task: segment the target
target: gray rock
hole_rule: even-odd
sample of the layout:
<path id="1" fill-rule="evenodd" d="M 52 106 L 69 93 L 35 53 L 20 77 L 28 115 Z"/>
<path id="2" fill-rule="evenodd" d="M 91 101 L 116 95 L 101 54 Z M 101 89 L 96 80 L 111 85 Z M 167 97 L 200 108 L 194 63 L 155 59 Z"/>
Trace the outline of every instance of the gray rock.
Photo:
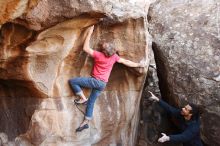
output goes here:
<path id="1" fill-rule="evenodd" d="M 164 1 L 158 1 L 151 6 L 148 17 L 149 23 L 149 31 L 153 38 L 153 48 L 159 73 L 160 87 L 162 96 L 167 99 L 170 103 L 175 104 L 183 105 L 187 102 L 191 102 L 205 106 L 205 110 L 206 114 L 202 116 L 202 135 L 204 142 L 211 146 L 220 145 L 219 139 L 220 131 L 220 127 L 217 121 L 220 119 L 220 84 L 219 80 L 220 68 L 220 35 L 219 31 L 220 11 L 220 2 L 216 0 L 203 1 L 199 0 L 187 1 L 189 0 L 168 0 Z"/>

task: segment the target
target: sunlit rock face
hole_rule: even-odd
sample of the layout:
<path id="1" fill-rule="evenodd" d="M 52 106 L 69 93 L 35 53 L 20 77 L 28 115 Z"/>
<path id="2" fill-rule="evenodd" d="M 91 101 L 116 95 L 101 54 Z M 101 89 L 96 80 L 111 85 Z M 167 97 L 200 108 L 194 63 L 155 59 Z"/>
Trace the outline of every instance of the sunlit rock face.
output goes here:
<path id="1" fill-rule="evenodd" d="M 24 13 L 28 6 L 28 0 L 4 0 L 0 1 L 0 25 L 4 24 L 5 22 L 10 21 L 20 16 Z"/>
<path id="2" fill-rule="evenodd" d="M 92 59 L 82 51 L 82 43 L 85 36 L 83 32 L 83 28 L 96 22 L 94 19 L 81 19 L 79 24 L 76 20 L 65 22 L 49 29 L 39 34 L 37 40 L 27 47 L 26 49 L 33 61 L 30 61 L 29 66 L 29 70 L 36 70 L 29 73 L 31 77 L 34 80 L 38 89 L 50 97 L 67 97 L 59 99 L 54 99 L 54 98 L 43 101 L 40 106 L 35 112 L 32 117 L 30 128 L 27 133 L 22 136 L 36 145 L 43 144 L 53 143 L 58 145 L 68 143 L 71 145 L 77 144 L 82 145 L 90 145 L 96 143 L 101 145 L 110 144 L 115 144 L 119 143 L 127 145 L 132 145 L 134 142 L 136 127 L 138 117 L 137 114 L 138 109 L 134 104 L 139 102 L 140 96 L 140 92 L 143 82 L 144 76 L 140 74 L 143 70 L 129 70 L 125 67 L 117 64 L 113 69 L 108 86 L 98 100 L 95 108 L 94 117 L 94 121 L 91 122 L 89 131 L 88 129 L 79 134 L 75 134 L 75 130 L 78 126 L 83 118 L 83 114 L 75 107 L 72 100 L 74 98 L 68 98 L 73 95 L 72 91 L 69 88 L 68 81 L 71 77 L 82 76 L 89 76 L 92 68 Z M 146 42 L 145 35 L 139 32 L 143 31 L 143 19 L 137 20 L 130 20 L 124 23 L 124 25 L 114 25 L 109 27 L 108 32 L 104 31 L 103 26 L 97 26 L 94 33 L 92 43 L 95 49 L 97 41 L 103 37 L 107 39 L 112 37 L 118 44 L 119 55 L 125 58 L 133 58 L 133 60 L 137 62 L 146 57 Z M 48 49 L 43 47 L 41 51 L 37 45 L 43 45 L 45 38 L 47 43 L 52 43 L 54 39 L 58 39 L 57 44 L 53 43 L 53 46 L 58 48 L 55 50 L 48 45 Z M 139 37 L 138 42 L 144 42 L 139 44 L 131 43 L 133 42 L 128 40 L 134 40 L 137 34 Z M 38 68 L 37 64 L 42 62 L 49 65 L 44 68 Z M 128 33 L 127 37 L 124 41 L 120 39 L 124 33 Z M 135 30 L 136 34 L 132 34 L 131 30 Z"/>
<path id="3" fill-rule="evenodd" d="M 88 13 L 93 16 L 95 15 L 98 16 L 104 16 L 102 15 L 108 16 L 108 18 L 115 22 L 121 22 L 127 19 L 132 18 L 137 18 L 146 16 L 145 13 L 145 8 L 146 10 L 149 2 L 144 0 L 139 0 L 135 1 L 131 0 L 132 1 L 125 0 L 127 1 L 115 0 L 81 0 L 77 1 L 69 0 L 65 1 L 55 0 L 40 0 L 38 1 L 33 1 L 35 2 L 30 1 L 31 5 L 29 3 L 29 8 L 27 12 L 18 20 L 16 22 L 24 24 L 33 29 L 38 30 L 55 24 L 64 20 L 68 18 L 72 18 L 76 16 L 78 16 L 83 13 Z"/>
<path id="4" fill-rule="evenodd" d="M 177 104 L 184 105 L 184 100 L 186 100 L 201 105 L 205 106 L 205 112 L 202 117 L 202 137 L 205 143 L 209 145 L 220 145 L 219 141 L 220 129 L 219 121 L 220 117 L 219 105 L 220 99 L 220 82 L 219 78 L 220 74 L 220 35 L 219 31 L 220 9 L 220 4 L 218 0 L 202 1 L 198 0 L 188 1 L 175 0 L 177 1 L 166 0 L 168 1 L 158 1 L 153 4 L 149 12 L 148 18 L 150 25 L 150 32 L 153 37 L 153 47 L 159 74 L 159 80 L 162 96 L 173 104 Z"/>
<path id="5" fill-rule="evenodd" d="M 46 30 L 37 35 L 36 40 L 33 41 L 33 32 L 25 30 L 23 27 L 12 24 L 7 24 L 2 27 L 2 34 L 7 36 L 2 36 L 1 67 L 2 93 L 1 91 L 2 96 L 34 97 L 53 97 L 68 96 L 72 94 L 67 83 L 68 79 L 75 76 L 89 76 L 92 68 L 92 59 L 83 52 L 82 47 L 85 37 L 84 31 L 88 25 L 96 24 L 97 23 L 96 19 L 88 18 L 74 18 L 76 19 L 64 22 Z M 146 57 L 146 42 L 145 33 L 141 33 L 144 29 L 144 22 L 142 18 L 137 20 L 129 20 L 122 25 L 120 24 L 110 25 L 112 26 L 97 25 L 91 41 L 91 44 L 96 50 L 98 42 L 103 39 L 107 40 L 111 40 L 116 44 L 119 56 L 126 58 L 133 58 L 133 61 L 139 62 Z M 116 78 L 126 79 L 126 76 L 119 74 L 123 74 L 123 69 L 119 73 L 117 72 L 110 77 L 109 88 L 112 89 L 118 89 L 110 82 Z M 134 77 L 136 84 L 131 82 L 128 86 L 121 84 L 126 88 L 130 86 L 135 89 L 141 87 L 141 81 L 139 82 Z M 145 70 L 135 69 L 131 69 L 132 74 L 138 75 L 142 74 Z M 11 94 L 11 90 L 15 90 L 17 88 L 12 86 L 16 83 L 19 88 L 17 92 Z M 116 65 L 116 68 L 123 68 L 128 69 L 123 66 Z M 119 39 L 123 37 L 127 38 L 125 40 Z M 141 43 L 131 42 L 134 40 Z M 135 38 L 137 34 L 140 38 Z M 22 35 L 16 34 L 21 32 Z M 3 89 L 7 86 L 7 90 Z M 26 41 L 29 45 L 25 44 Z M 128 51 L 130 47 L 131 51 Z M 25 83 L 28 86 L 24 86 Z"/>
<path id="6" fill-rule="evenodd" d="M 137 62 L 143 60 L 148 61 L 148 54 L 146 28 L 146 21 L 142 14 L 145 10 L 145 4 L 139 5 L 140 9 L 136 13 L 128 13 L 124 6 L 132 7 L 142 3 L 117 2 L 119 7 L 117 13 L 112 7 L 110 10 L 115 12 L 108 12 L 102 3 L 93 7 L 88 7 L 92 1 L 78 5 L 74 2 L 70 1 L 43 1 L 29 1 L 22 15 L 17 15 L 15 19 L 8 17 L 2 21 L 1 32 L 0 67 L 0 102 L 1 126 L 0 132 L 4 132 L 8 137 L 7 143 L 10 143 L 22 146 L 41 145 L 49 145 L 53 146 L 68 145 L 111 145 L 128 145 L 132 146 L 135 144 L 138 120 L 138 115 L 141 92 L 144 82 L 146 70 L 138 68 L 129 68 L 119 64 L 116 64 L 113 69 L 107 86 L 105 90 L 97 100 L 94 111 L 94 118 L 90 124 L 90 128 L 80 133 L 75 133 L 75 130 L 79 125 L 83 119 L 83 115 L 73 103 L 74 95 L 69 86 L 68 81 L 71 78 L 81 76 L 90 76 L 93 63 L 92 59 L 82 50 L 82 46 L 85 39 L 85 31 L 88 26 L 95 25 L 95 29 L 91 41 L 91 46 L 96 50 L 98 42 L 104 39 L 112 41 L 116 45 L 119 55 L 124 58 Z M 85 106 L 78 107 L 85 112 Z M 88 88 L 84 93 L 89 96 Z M 115 5 L 113 0 L 111 5 Z"/>
<path id="7" fill-rule="evenodd" d="M 97 17 L 97 16 L 102 17 L 106 16 L 113 22 L 122 22 L 128 19 L 132 18 L 137 19 L 135 18 L 145 17 L 151 0 L 81 0 L 77 1 L 69 0 L 64 1 L 56 0 L 6 0 L 0 2 L 1 7 L 0 14 L 0 25 L 8 21 L 12 21 L 24 25 L 29 28 L 36 30 L 39 30 L 50 27 L 58 23 L 72 18 L 78 16 L 82 14 L 88 14 Z"/>

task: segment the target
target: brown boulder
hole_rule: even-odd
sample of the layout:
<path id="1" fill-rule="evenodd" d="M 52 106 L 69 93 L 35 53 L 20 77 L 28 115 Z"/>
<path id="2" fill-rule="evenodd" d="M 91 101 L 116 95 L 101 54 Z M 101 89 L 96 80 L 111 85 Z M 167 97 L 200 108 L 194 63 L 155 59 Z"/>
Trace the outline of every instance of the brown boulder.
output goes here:
<path id="1" fill-rule="evenodd" d="M 36 145 L 47 145 L 51 143 L 55 145 L 65 144 L 74 145 L 88 145 L 95 144 L 100 145 L 111 144 L 134 145 L 138 118 L 138 105 L 140 98 L 140 92 L 143 85 L 145 71 L 142 69 L 129 68 L 119 64 L 114 66 L 109 82 L 105 90 L 97 101 L 94 112 L 94 119 L 90 125 L 90 129 L 82 132 L 82 134 L 76 134 L 75 130 L 83 118 L 83 116 L 74 105 L 70 97 L 74 93 L 69 89 L 68 80 L 73 77 L 82 76 L 89 76 L 92 68 L 92 60 L 82 49 L 83 41 L 85 37 L 84 32 L 87 26 L 97 23 L 97 19 L 83 16 L 64 22 L 45 30 L 38 34 L 35 40 L 30 43 L 30 40 L 33 40 L 35 35 L 30 35 L 30 39 L 26 39 L 28 43 L 26 48 L 19 48 L 12 58 L 15 58 L 23 64 L 18 76 L 13 70 L 8 70 L 8 66 L 1 65 L 2 70 L 7 70 L 7 74 L 0 80 L 6 84 L 2 84 L 2 90 L 3 96 L 34 98 L 49 97 L 45 99 L 40 99 L 40 104 L 31 111 L 33 112 L 28 130 L 22 134 L 20 138 L 16 138 L 18 143 L 32 143 Z M 90 44 L 96 48 L 98 41 L 102 39 L 109 39 L 113 40 L 117 47 L 119 56 L 138 62 L 147 57 L 147 46 L 146 37 L 144 32 L 144 19 L 139 19 L 135 20 L 131 19 L 120 24 L 108 25 L 97 24 Z M 2 64 L 8 64 L 13 67 L 16 64 L 10 64 L 7 59 L 3 59 Z M 15 92 L 14 87 L 18 87 L 20 92 Z M 6 35 L 10 38 L 17 35 Z M 86 90 L 86 94 L 89 95 L 89 90 Z M 6 53 L 11 49 L 6 48 Z M 14 82 L 9 82 L 12 77 Z M 8 46 L 4 42 L 2 46 Z M 2 41 L 5 42 L 6 36 Z M 7 23 L 2 29 L 8 25 Z"/>

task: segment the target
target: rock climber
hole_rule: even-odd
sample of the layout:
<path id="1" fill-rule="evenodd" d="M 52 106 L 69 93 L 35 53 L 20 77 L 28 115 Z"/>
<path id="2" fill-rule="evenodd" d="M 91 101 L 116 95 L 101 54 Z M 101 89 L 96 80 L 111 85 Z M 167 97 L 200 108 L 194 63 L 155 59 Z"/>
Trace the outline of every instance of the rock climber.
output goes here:
<path id="1" fill-rule="evenodd" d="M 184 146 L 203 146 L 200 136 L 200 124 L 199 115 L 200 111 L 198 107 L 196 105 L 192 104 L 188 104 L 184 107 L 181 109 L 175 108 L 171 106 L 162 100 L 157 97 L 151 92 L 149 91 L 151 94 L 151 95 L 150 99 L 159 103 L 160 106 L 169 114 L 177 120 L 178 125 L 177 125 L 181 132 L 179 134 L 167 135 L 165 133 L 161 133 L 162 135 L 163 136 L 158 139 L 158 142 L 163 143 L 167 141 L 173 142 L 176 143 L 182 143 L 183 145 Z"/>
<path id="2" fill-rule="evenodd" d="M 82 49 L 94 59 L 94 64 L 92 72 L 91 77 L 77 77 L 69 80 L 70 85 L 73 90 L 77 96 L 81 97 L 73 101 L 77 104 L 87 104 L 84 120 L 76 130 L 76 132 L 79 132 L 85 129 L 89 128 L 89 121 L 92 119 L 93 113 L 94 104 L 97 98 L 105 88 L 109 78 L 112 69 L 114 64 L 117 62 L 117 63 L 121 63 L 129 67 L 144 67 L 146 66 L 146 62 L 135 63 L 135 62 L 119 57 L 116 53 L 116 50 L 113 44 L 114 43 L 106 42 L 101 43 L 100 47 L 100 51 L 94 50 L 91 48 L 89 42 L 94 29 L 94 26 L 90 26 L 86 31 L 87 35 Z M 87 99 L 82 90 L 81 87 L 91 88 L 91 92 L 89 98 Z"/>

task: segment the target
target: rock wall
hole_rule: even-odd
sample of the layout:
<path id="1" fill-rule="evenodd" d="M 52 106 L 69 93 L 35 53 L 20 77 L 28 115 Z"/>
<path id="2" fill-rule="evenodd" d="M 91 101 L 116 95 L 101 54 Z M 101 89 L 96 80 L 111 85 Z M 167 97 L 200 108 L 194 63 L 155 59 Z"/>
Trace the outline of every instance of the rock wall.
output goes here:
<path id="1" fill-rule="evenodd" d="M 158 105 L 159 104 L 150 100 L 149 99 L 150 95 L 148 91 L 154 92 L 156 96 L 161 98 L 160 92 L 158 84 L 158 79 L 156 71 L 155 64 L 150 64 L 148 71 L 147 77 L 145 83 L 140 104 L 140 122 L 138 136 L 137 146 L 176 146 L 179 144 L 174 144 L 169 142 L 163 143 L 159 143 L 157 139 L 161 137 L 161 132 L 165 131 L 168 132 L 172 132 L 172 128 L 171 121 L 169 121 L 169 119 L 166 115 L 165 111 Z"/>
<path id="2" fill-rule="evenodd" d="M 174 124 L 172 118 L 169 117 L 166 112 L 163 108 L 159 106 L 159 104 L 149 99 L 151 95 L 148 91 L 150 91 L 154 93 L 157 97 L 162 98 L 159 87 L 159 81 L 157 73 L 158 68 L 157 68 L 152 48 L 152 44 L 148 44 L 149 51 L 149 55 L 150 63 L 145 81 L 145 82 L 140 103 L 140 119 L 138 131 L 138 135 L 137 142 L 136 146 L 180 146 L 183 144 L 177 143 L 167 142 L 163 143 L 159 143 L 158 140 L 162 135 L 161 134 L 162 132 L 169 133 L 175 133 L 179 130 L 178 129 Z M 151 40 L 150 37 L 149 40 Z"/>
<path id="3" fill-rule="evenodd" d="M 57 0 L 5 0 L 0 2 L 0 91 L 0 133 L 0 143 L 25 146 L 34 145 L 86 145 L 128 145 L 132 146 L 136 143 L 141 93 L 145 83 L 146 70 L 129 68 L 117 63 L 114 67 L 108 85 L 96 103 L 93 120 L 90 124 L 90 128 L 77 135 L 75 130 L 83 119 L 83 115 L 73 103 L 75 97 L 68 84 L 68 79 L 79 76 L 89 76 L 92 68 L 92 59 L 81 49 L 85 38 L 85 29 L 91 25 L 95 25 L 95 30 L 92 37 L 91 46 L 97 50 L 97 43 L 103 39 L 111 40 L 116 44 L 119 56 L 138 62 L 142 60 L 149 61 L 149 53 L 148 46 L 150 42 L 147 28 L 152 36 L 153 41 L 152 45 L 156 61 L 160 92 L 163 98 L 167 100 L 170 104 L 182 106 L 187 102 L 192 102 L 205 107 L 204 113 L 201 118 L 201 132 L 204 143 L 211 146 L 220 145 L 218 138 L 220 126 L 218 122 L 219 118 L 220 72 L 220 49 L 219 16 L 220 6 L 218 0 L 201 1 L 197 0 L 168 0 L 164 1 L 158 0 L 101 0 L 77 1 L 67 0 L 63 1 Z M 156 140 L 157 127 L 163 126 L 157 118 L 160 117 L 158 107 L 146 105 L 142 112 L 148 119 L 153 114 L 153 121 L 147 121 L 143 128 L 148 140 L 145 144 L 150 145 L 161 145 L 153 142 Z M 148 14 L 148 8 L 151 1 L 153 3 Z M 89 90 L 85 88 L 85 94 L 89 96 Z M 84 106 L 78 107 L 84 111 Z"/>
<path id="4" fill-rule="evenodd" d="M 0 12 L 4 17 L 1 18 L 0 75 L 0 92 L 1 126 L 1 132 L 4 132 L 8 137 L 8 142 L 4 140 L 4 143 L 11 143 L 22 146 L 41 145 L 41 146 L 48 145 L 58 146 L 63 145 L 126 145 L 131 146 L 135 144 L 139 116 L 138 115 L 140 99 L 146 73 L 146 69 L 134 68 L 129 68 L 119 64 L 115 65 L 111 74 L 109 82 L 105 90 L 97 100 L 94 111 L 94 118 L 90 124 L 89 129 L 77 134 L 75 130 L 83 119 L 83 115 L 73 103 L 75 97 L 68 84 L 68 79 L 79 76 L 89 76 L 92 68 L 92 59 L 81 49 L 85 38 L 85 29 L 91 25 L 95 25 L 95 29 L 91 41 L 91 46 L 97 50 L 97 44 L 101 39 L 111 40 L 116 44 L 119 56 L 137 62 L 143 60 L 148 61 L 148 53 L 146 27 L 146 22 L 145 15 L 150 2 L 144 2 L 140 1 L 133 3 L 126 1 L 62 1 L 38 0 L 36 1 L 7 1 L 1 2 L 1 6 L 5 9 Z M 89 96 L 89 90 L 85 89 L 86 96 Z M 78 107 L 84 111 L 85 107 Z"/>
<path id="5" fill-rule="evenodd" d="M 219 131 L 220 126 L 218 121 L 220 117 L 219 113 L 220 91 L 220 82 L 219 78 L 220 74 L 220 35 L 219 30 L 220 10 L 220 4 L 218 0 L 203 1 L 197 0 L 188 1 L 186 0 L 181 0 L 175 1 L 168 0 L 164 1 L 156 1 L 151 7 L 148 14 L 149 26 L 149 30 L 153 37 L 153 48 L 158 69 L 159 83 L 162 95 L 162 97 L 172 104 L 182 106 L 188 101 L 205 107 L 202 117 L 202 124 L 201 131 L 203 140 L 207 145 L 214 146 L 220 145 L 219 140 Z"/>
<path id="6" fill-rule="evenodd" d="M 102 17 L 107 16 L 106 18 L 111 20 L 111 22 L 122 22 L 130 18 L 135 18 L 145 17 L 148 10 L 149 5 L 151 1 L 149 0 L 134 0 L 136 1 L 128 0 L 92 0 L 88 1 L 80 0 L 76 1 L 70 0 L 63 1 L 57 0 L 6 0 L 1 2 L 1 8 L 0 12 L 1 16 L 0 25 L 6 23 L 4 22 L 12 21 L 23 25 L 34 30 L 41 30 L 52 26 L 58 23 L 72 18 L 83 14 L 87 14 L 96 17 Z"/>

